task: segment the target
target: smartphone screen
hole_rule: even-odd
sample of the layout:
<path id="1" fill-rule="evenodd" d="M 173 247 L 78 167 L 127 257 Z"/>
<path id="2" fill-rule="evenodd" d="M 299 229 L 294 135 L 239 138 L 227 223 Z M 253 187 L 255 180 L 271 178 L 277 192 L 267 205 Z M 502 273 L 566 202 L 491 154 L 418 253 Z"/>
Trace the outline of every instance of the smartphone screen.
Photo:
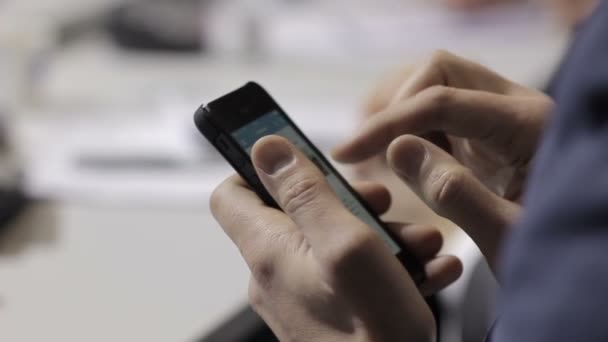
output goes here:
<path id="1" fill-rule="evenodd" d="M 374 229 L 385 241 L 396 255 L 402 250 L 380 225 L 376 219 L 372 215 L 352 193 L 339 177 L 334 173 L 333 168 L 329 166 L 327 160 L 308 145 L 306 139 L 296 130 L 279 110 L 275 109 L 268 112 L 230 133 L 239 146 L 249 154 L 256 141 L 265 136 L 270 135 L 277 135 L 286 138 L 314 163 L 315 163 L 324 175 L 329 185 L 333 190 L 347 209 L 365 223 Z"/>

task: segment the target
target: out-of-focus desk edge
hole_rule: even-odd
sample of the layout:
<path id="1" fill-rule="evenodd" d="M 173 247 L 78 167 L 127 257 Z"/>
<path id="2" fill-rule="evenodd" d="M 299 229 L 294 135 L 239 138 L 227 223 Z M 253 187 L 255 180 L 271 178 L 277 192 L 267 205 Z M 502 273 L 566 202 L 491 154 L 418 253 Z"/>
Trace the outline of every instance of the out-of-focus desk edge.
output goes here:
<path id="1" fill-rule="evenodd" d="M 0 234 L 7 227 L 21 214 L 22 214 L 24 209 L 29 202 L 29 199 L 25 195 L 20 189 L 4 189 L 0 191 Z"/>

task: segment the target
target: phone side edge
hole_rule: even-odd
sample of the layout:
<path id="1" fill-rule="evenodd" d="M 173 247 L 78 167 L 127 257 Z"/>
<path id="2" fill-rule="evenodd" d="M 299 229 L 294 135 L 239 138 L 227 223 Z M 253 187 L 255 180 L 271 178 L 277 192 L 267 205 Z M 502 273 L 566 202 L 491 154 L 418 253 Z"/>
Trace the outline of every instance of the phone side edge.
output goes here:
<path id="1" fill-rule="evenodd" d="M 220 133 L 219 132 L 207 117 L 209 112 L 207 106 L 203 104 L 197 110 L 194 115 L 194 123 L 200 133 L 204 135 L 209 141 L 209 142 L 213 142 L 217 137 Z"/>

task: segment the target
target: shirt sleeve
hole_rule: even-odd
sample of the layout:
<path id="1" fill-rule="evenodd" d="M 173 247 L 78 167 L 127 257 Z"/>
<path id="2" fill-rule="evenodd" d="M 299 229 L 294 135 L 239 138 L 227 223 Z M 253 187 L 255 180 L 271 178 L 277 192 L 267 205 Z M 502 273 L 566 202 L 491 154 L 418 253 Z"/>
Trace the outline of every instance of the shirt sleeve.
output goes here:
<path id="1" fill-rule="evenodd" d="M 577 139 L 560 155 L 559 170 L 552 170 L 554 181 L 544 182 L 543 196 L 538 196 L 539 203 L 533 205 L 507 249 L 507 261 L 504 267 L 503 286 L 500 302 L 501 317 L 493 333 L 493 342 L 514 341 L 527 342 L 608 341 L 608 229 L 608 131 L 604 130 L 596 135 Z"/>
<path id="2" fill-rule="evenodd" d="M 502 287 L 499 302 L 500 319 L 491 333 L 491 342 L 593 342 L 608 341 L 608 64 L 608 6 L 604 1 L 603 12 L 596 17 L 597 23 L 583 39 L 570 64 L 571 72 L 564 77 L 566 84 L 559 92 L 558 111 L 540 151 L 526 197 L 526 212 L 504 250 L 501 278 Z"/>

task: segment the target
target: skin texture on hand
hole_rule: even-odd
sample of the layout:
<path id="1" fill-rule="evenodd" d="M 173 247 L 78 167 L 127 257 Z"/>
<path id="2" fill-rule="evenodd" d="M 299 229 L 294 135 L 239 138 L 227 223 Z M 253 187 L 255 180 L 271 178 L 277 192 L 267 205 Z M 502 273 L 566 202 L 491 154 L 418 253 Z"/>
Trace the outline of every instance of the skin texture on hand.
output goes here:
<path id="1" fill-rule="evenodd" d="M 481 66 L 440 50 L 424 64 L 403 73 L 404 77 L 399 87 L 393 78 L 384 89 L 393 89 L 392 96 L 382 95 L 379 100 L 370 102 L 381 111 L 370 116 L 356 135 L 334 151 L 334 159 L 347 163 L 357 163 L 386 154 L 389 165 L 431 209 L 463 228 L 479 246 L 491 265 L 495 264 L 496 255 L 503 236 L 520 211 L 517 201 L 520 197 L 525 179 L 553 103 L 550 98 L 538 91 L 520 86 Z M 390 97 L 390 102 L 383 106 L 381 102 Z"/>
<path id="2" fill-rule="evenodd" d="M 376 233 L 347 210 L 329 187 L 320 171 L 294 147 L 283 138 L 272 136 L 259 140 L 252 150 L 252 159 L 261 180 L 284 211 L 268 207 L 236 176 L 229 178 L 214 192 L 211 202 L 212 212 L 227 234 L 237 246 L 252 272 L 249 290 L 250 303 L 282 341 L 434 341 L 435 321 L 420 292 L 430 294 L 443 288 L 457 279 L 462 271 L 462 266 L 456 257 L 437 255 L 442 243 L 441 235 L 432 227 L 391 224 L 391 227 L 413 254 L 426 264 L 427 281 L 418 290 L 407 272 Z M 379 214 L 390 206 L 390 194 L 382 186 L 367 184 L 357 187 L 363 196 Z"/>

